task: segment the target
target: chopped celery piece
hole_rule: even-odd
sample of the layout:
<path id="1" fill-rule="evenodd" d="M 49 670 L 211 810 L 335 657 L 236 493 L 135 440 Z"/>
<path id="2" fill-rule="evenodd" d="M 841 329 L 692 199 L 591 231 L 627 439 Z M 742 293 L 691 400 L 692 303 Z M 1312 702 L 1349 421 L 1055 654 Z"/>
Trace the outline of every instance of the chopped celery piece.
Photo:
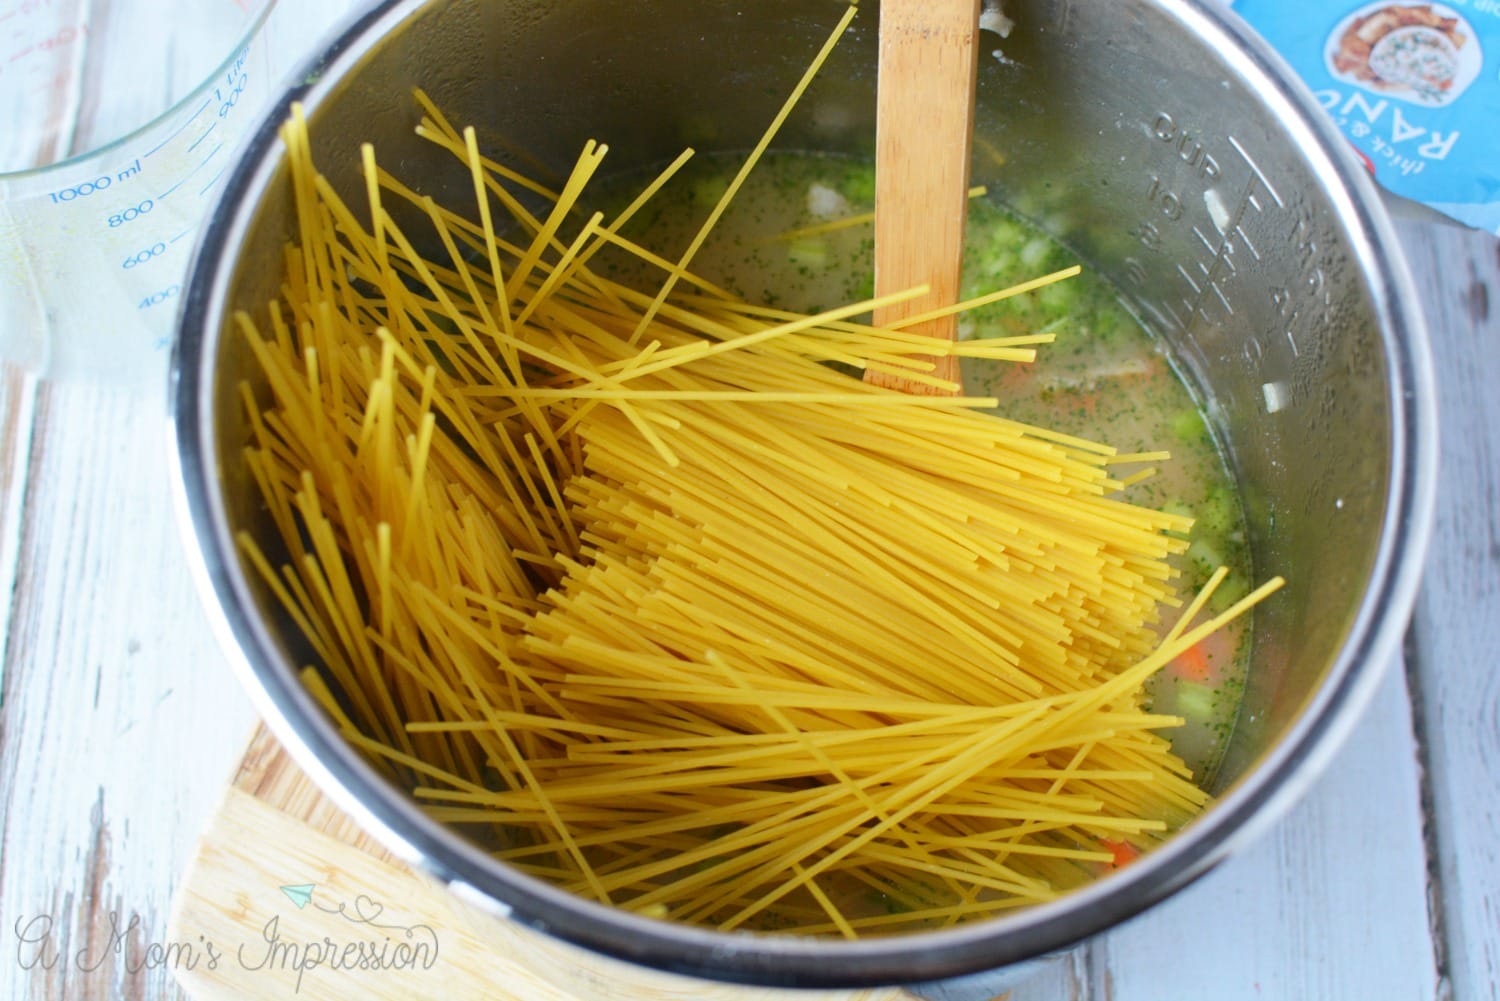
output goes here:
<path id="1" fill-rule="evenodd" d="M 1236 497 L 1223 484 L 1215 484 L 1209 488 L 1204 501 L 1197 512 L 1196 527 L 1202 534 L 1218 540 L 1226 539 L 1240 528 L 1239 510 Z"/>
<path id="2" fill-rule="evenodd" d="M 1036 271 L 1041 271 L 1051 255 L 1055 246 L 1053 242 L 1043 237 L 1036 237 L 1026 242 L 1021 248 L 1019 257 L 1020 263 L 1023 267 Z"/>
<path id="3" fill-rule="evenodd" d="M 875 198 L 875 172 L 873 163 L 867 164 L 862 163 L 849 166 L 834 186 L 854 205 L 873 205 Z"/>
<path id="4" fill-rule="evenodd" d="M 1246 596 L 1250 591 L 1250 584 L 1243 574 L 1237 571 L 1231 571 L 1215 591 L 1209 603 L 1210 610 L 1217 613 L 1226 609 L 1235 602 Z"/>
<path id="5" fill-rule="evenodd" d="M 830 264 L 830 253 L 827 241 L 820 238 L 810 237 L 795 240 L 790 243 L 787 251 L 788 261 L 795 266 L 809 268 L 824 268 Z"/>
<path id="6" fill-rule="evenodd" d="M 1191 721 L 1207 721 L 1213 717 L 1215 690 L 1214 686 L 1187 680 L 1180 679 L 1175 682 L 1175 713 Z"/>
<path id="7" fill-rule="evenodd" d="M 1161 504 L 1161 511 L 1171 515 L 1191 518 L 1195 519 L 1196 527 L 1196 513 L 1191 506 L 1179 499 L 1173 499 Z M 1188 538 L 1189 534 L 1169 530 L 1168 534 L 1178 538 Z"/>
<path id="8" fill-rule="evenodd" d="M 1077 283 L 1067 282 L 1060 282 L 1047 286 L 1037 292 L 1037 300 L 1047 319 L 1051 320 L 1075 315 L 1079 307 L 1080 291 Z"/>
<path id="9" fill-rule="evenodd" d="M 1224 553 L 1212 542 L 1199 535 L 1190 544 L 1186 554 L 1188 558 L 1197 570 L 1206 576 L 1213 573 L 1219 566 L 1225 565 Z"/>
<path id="10" fill-rule="evenodd" d="M 1202 415 L 1196 408 L 1179 410 L 1170 420 L 1171 429 L 1178 439 L 1189 445 L 1205 444 L 1209 443 L 1209 429 Z"/>
<path id="11" fill-rule="evenodd" d="M 1088 321 L 1091 333 L 1097 341 L 1112 341 L 1126 329 L 1123 318 L 1126 314 L 1120 310 L 1095 311 Z"/>

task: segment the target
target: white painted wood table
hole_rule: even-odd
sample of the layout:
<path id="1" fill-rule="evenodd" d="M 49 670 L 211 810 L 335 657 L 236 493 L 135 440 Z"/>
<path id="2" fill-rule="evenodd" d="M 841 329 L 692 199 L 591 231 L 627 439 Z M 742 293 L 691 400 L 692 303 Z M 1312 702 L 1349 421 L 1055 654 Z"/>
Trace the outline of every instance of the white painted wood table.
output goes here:
<path id="1" fill-rule="evenodd" d="M 253 724 L 252 709 L 222 660 L 188 577 L 169 495 L 169 441 L 162 393 L 90 383 L 40 384 L 8 371 L 0 388 L 0 593 L 9 594 L 0 623 L 0 999 L 152 999 L 180 997 L 169 970 L 145 960 L 143 947 L 162 938 L 174 887 Z M 1434 333 L 1443 422 L 1443 482 L 1435 541 L 1405 663 L 1394 665 L 1364 721 L 1308 797 L 1264 838 L 1174 899 L 1081 947 L 1014 991 L 1015 1001 L 1223 999 L 1471 999 L 1500 998 L 1500 616 L 1500 244 L 1491 236 L 1412 216 L 1397 220 Z M 305 47 L 357 0 L 282 0 L 297 11 L 280 44 Z M 64 961 L 43 963 L 34 944 L 44 933 Z"/>

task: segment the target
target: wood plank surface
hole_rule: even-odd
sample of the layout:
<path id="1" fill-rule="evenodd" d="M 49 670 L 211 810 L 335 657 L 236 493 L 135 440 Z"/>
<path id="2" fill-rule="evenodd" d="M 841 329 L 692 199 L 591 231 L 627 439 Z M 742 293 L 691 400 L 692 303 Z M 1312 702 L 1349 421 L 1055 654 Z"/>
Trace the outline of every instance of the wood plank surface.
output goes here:
<path id="1" fill-rule="evenodd" d="M 1418 267 L 1417 278 L 1434 340 L 1442 426 L 1441 479 L 1434 539 L 1415 623 L 1420 722 L 1431 789 L 1435 887 L 1446 945 L 1443 961 L 1457 999 L 1500 998 L 1500 724 L 1500 472 L 1500 240 L 1459 227 L 1406 224 L 1401 234 Z"/>
<path id="2" fill-rule="evenodd" d="M 38 391 L 30 447 L 15 454 L 27 466 L 7 471 L 4 480 L 27 483 L 7 629 L 0 722 L 0 785 L 6 802 L 0 820 L 0 927 L 11 962 L 0 961 L 0 998 L 160 998 L 175 992 L 167 969 L 135 969 L 112 933 L 137 922 L 136 942 L 160 937 L 180 864 L 188 857 L 239 749 L 223 738 L 246 733 L 254 715 L 226 672 L 185 566 L 168 490 L 168 445 L 161 401 L 120 388 L 52 385 Z"/>

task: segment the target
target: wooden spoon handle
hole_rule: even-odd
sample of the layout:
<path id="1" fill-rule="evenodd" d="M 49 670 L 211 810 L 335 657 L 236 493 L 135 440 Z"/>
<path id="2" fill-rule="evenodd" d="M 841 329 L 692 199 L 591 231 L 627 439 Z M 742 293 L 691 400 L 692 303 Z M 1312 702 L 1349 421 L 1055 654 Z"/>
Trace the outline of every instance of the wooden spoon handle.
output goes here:
<path id="1" fill-rule="evenodd" d="M 875 291 L 878 296 L 927 284 L 930 294 L 876 311 L 874 322 L 883 326 L 959 301 L 977 66 L 979 0 L 883 0 L 880 8 L 877 128 L 875 234 Z M 867 381 L 912 392 L 934 394 L 942 391 L 883 373 L 869 372 Z M 952 340 L 956 335 L 956 317 L 950 316 L 911 327 L 915 331 Z M 958 382 L 957 358 L 934 357 L 937 376 Z"/>

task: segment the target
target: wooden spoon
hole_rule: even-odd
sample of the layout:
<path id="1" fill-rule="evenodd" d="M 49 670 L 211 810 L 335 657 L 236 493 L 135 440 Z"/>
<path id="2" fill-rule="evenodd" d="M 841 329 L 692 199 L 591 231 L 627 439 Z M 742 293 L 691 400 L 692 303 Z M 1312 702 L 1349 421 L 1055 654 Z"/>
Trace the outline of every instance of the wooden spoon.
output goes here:
<path id="1" fill-rule="evenodd" d="M 875 325 L 888 325 L 958 302 L 964 236 L 977 69 L 979 0 L 883 0 L 880 7 L 877 124 L 875 231 L 875 293 L 880 296 L 926 284 L 930 293 L 877 311 Z M 867 382 L 931 396 L 945 391 L 898 376 L 866 371 Z M 909 326 L 912 331 L 950 340 L 956 338 L 956 317 L 951 315 Z M 959 382 L 957 358 L 935 355 L 935 376 Z"/>

